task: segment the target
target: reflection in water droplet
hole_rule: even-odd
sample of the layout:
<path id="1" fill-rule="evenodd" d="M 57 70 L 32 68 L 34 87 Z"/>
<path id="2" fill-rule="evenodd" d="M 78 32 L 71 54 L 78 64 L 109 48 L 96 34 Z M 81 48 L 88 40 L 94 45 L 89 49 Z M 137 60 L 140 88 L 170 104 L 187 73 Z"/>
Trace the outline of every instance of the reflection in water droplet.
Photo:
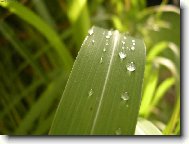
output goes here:
<path id="1" fill-rule="evenodd" d="M 88 91 L 88 96 L 91 97 L 92 96 L 94 92 L 93 93 L 93 89 L 90 89 L 89 93 Z"/>
<path id="2" fill-rule="evenodd" d="M 103 57 L 101 57 L 100 62 L 101 65 L 103 62 Z"/>
<path id="3" fill-rule="evenodd" d="M 92 35 L 94 32 L 92 27 L 88 32 L 89 35 Z"/>
<path id="4" fill-rule="evenodd" d="M 124 58 L 126 58 L 126 54 L 122 52 L 119 52 L 119 56 L 122 61 Z"/>
<path id="5" fill-rule="evenodd" d="M 131 72 L 135 71 L 136 69 L 135 64 L 132 62 L 127 65 L 127 70 Z"/>
<path id="6" fill-rule="evenodd" d="M 121 135 L 121 128 L 118 128 L 115 132 L 116 135 Z"/>
<path id="7" fill-rule="evenodd" d="M 125 101 L 128 101 L 129 99 L 129 97 L 128 92 L 124 92 L 121 96 L 121 99 Z"/>

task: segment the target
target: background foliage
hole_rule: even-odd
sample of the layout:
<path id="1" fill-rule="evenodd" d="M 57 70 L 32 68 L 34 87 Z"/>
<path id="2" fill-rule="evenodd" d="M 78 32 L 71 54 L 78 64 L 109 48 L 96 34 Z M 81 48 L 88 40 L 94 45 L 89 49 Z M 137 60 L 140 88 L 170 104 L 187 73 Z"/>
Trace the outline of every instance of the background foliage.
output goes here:
<path id="1" fill-rule="evenodd" d="M 49 130 L 56 109 L 66 83 L 75 58 L 86 35 L 89 28 L 93 25 L 95 25 L 110 29 L 117 29 L 122 32 L 126 32 L 133 36 L 143 38 L 146 44 L 147 50 L 147 56 L 144 81 L 142 99 L 140 110 L 140 117 L 144 117 L 153 123 L 165 134 L 169 134 L 180 135 L 180 13 L 178 1 L 170 1 L 164 0 L 158 5 L 149 1 L 143 0 L 94 0 L 90 1 L 84 0 L 56 0 L 52 1 L 48 0 L 20 0 L 9 0 L 13 3 L 9 5 L 0 4 L 0 134 L 47 134 Z"/>

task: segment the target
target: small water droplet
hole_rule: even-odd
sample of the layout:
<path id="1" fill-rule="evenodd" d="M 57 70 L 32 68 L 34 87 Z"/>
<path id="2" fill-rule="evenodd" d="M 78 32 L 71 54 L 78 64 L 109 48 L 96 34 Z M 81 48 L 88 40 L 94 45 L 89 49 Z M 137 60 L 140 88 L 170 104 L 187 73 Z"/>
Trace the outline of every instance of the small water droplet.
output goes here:
<path id="1" fill-rule="evenodd" d="M 126 36 L 124 36 L 124 39 L 126 39 Z"/>
<path id="2" fill-rule="evenodd" d="M 135 43 L 132 44 L 135 45 Z"/>
<path id="3" fill-rule="evenodd" d="M 134 51 L 135 49 L 135 47 L 133 46 L 131 46 L 131 50 Z"/>
<path id="4" fill-rule="evenodd" d="M 92 40 L 92 44 L 94 45 L 95 41 L 96 40 Z"/>
<path id="5" fill-rule="evenodd" d="M 124 58 L 126 58 L 126 54 L 122 52 L 119 52 L 119 56 L 122 61 Z"/>
<path id="6" fill-rule="evenodd" d="M 118 128 L 115 132 L 116 135 L 121 135 L 121 128 Z"/>
<path id="7" fill-rule="evenodd" d="M 101 57 L 100 62 L 101 65 L 103 62 L 103 57 Z"/>
<path id="8" fill-rule="evenodd" d="M 121 96 L 121 99 L 125 101 L 128 101 L 129 99 L 129 97 L 128 92 L 124 92 Z"/>
<path id="9" fill-rule="evenodd" d="M 106 35 L 106 37 L 108 40 L 111 36 L 110 35 Z"/>
<path id="10" fill-rule="evenodd" d="M 107 43 L 106 41 L 106 45 L 109 45 L 108 41 Z"/>
<path id="11" fill-rule="evenodd" d="M 135 64 L 132 62 L 127 65 L 127 70 L 131 72 L 135 71 L 136 69 Z"/>
<path id="12" fill-rule="evenodd" d="M 122 47 L 123 51 L 125 48 L 126 47 Z"/>
<path id="13" fill-rule="evenodd" d="M 111 36 L 112 35 L 112 31 L 108 31 L 108 35 Z"/>
<path id="14" fill-rule="evenodd" d="M 92 27 L 88 32 L 89 35 L 92 35 L 94 32 Z"/>
<path id="15" fill-rule="evenodd" d="M 135 41 L 136 40 L 132 40 L 133 44 Z"/>
<path id="16" fill-rule="evenodd" d="M 127 107 L 129 107 L 128 103 L 126 106 Z"/>
<path id="17" fill-rule="evenodd" d="M 125 43 L 125 41 L 122 41 L 123 46 Z"/>
<path id="18" fill-rule="evenodd" d="M 106 52 L 106 48 L 105 49 L 104 47 L 103 52 Z"/>
<path id="19" fill-rule="evenodd" d="M 89 93 L 88 91 L 88 96 L 91 97 L 92 96 L 94 92 L 93 93 L 93 89 L 90 89 Z"/>

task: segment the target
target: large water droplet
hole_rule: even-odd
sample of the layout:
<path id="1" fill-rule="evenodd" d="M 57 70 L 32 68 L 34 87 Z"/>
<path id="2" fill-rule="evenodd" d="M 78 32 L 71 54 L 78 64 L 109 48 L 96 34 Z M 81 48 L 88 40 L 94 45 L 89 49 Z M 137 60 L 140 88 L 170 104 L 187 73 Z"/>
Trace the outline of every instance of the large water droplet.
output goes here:
<path id="1" fill-rule="evenodd" d="M 125 101 L 128 101 L 129 99 L 129 97 L 128 92 L 124 92 L 121 96 L 121 99 Z"/>
<path id="2" fill-rule="evenodd" d="M 131 72 L 135 71 L 136 69 L 135 64 L 132 62 L 127 65 L 127 70 Z"/>
<path id="3" fill-rule="evenodd" d="M 88 32 L 89 35 L 92 35 L 94 32 L 92 27 Z"/>
<path id="4" fill-rule="evenodd" d="M 116 135 L 121 135 L 121 128 L 118 128 L 115 132 Z"/>
<path id="5" fill-rule="evenodd" d="M 124 58 L 126 58 L 126 54 L 123 52 L 119 52 L 119 56 L 122 61 Z"/>
<path id="6" fill-rule="evenodd" d="M 89 93 L 88 91 L 88 96 L 91 97 L 92 96 L 94 92 L 93 93 L 93 89 L 90 89 Z"/>

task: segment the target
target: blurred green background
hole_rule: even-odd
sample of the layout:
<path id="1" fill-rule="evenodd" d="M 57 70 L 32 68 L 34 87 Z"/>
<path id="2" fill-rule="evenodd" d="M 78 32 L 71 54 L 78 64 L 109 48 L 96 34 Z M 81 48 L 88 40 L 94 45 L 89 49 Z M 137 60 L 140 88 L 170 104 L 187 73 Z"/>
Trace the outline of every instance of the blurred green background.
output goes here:
<path id="1" fill-rule="evenodd" d="M 147 0 L 68 0 L 3 0 L 0 5 L 0 134 L 6 134 L 10 135 L 17 134 L 35 135 L 44 134 L 48 134 L 53 118 L 56 109 L 62 94 L 74 61 L 82 43 L 90 27 L 94 25 L 109 29 L 117 29 L 121 32 L 144 39 L 147 49 L 147 53 L 145 73 L 141 106 L 140 111 L 140 117 L 144 117 L 152 122 L 166 135 L 180 135 L 180 127 L 180 13 L 179 2 L 176 0 L 151 1 Z"/>

